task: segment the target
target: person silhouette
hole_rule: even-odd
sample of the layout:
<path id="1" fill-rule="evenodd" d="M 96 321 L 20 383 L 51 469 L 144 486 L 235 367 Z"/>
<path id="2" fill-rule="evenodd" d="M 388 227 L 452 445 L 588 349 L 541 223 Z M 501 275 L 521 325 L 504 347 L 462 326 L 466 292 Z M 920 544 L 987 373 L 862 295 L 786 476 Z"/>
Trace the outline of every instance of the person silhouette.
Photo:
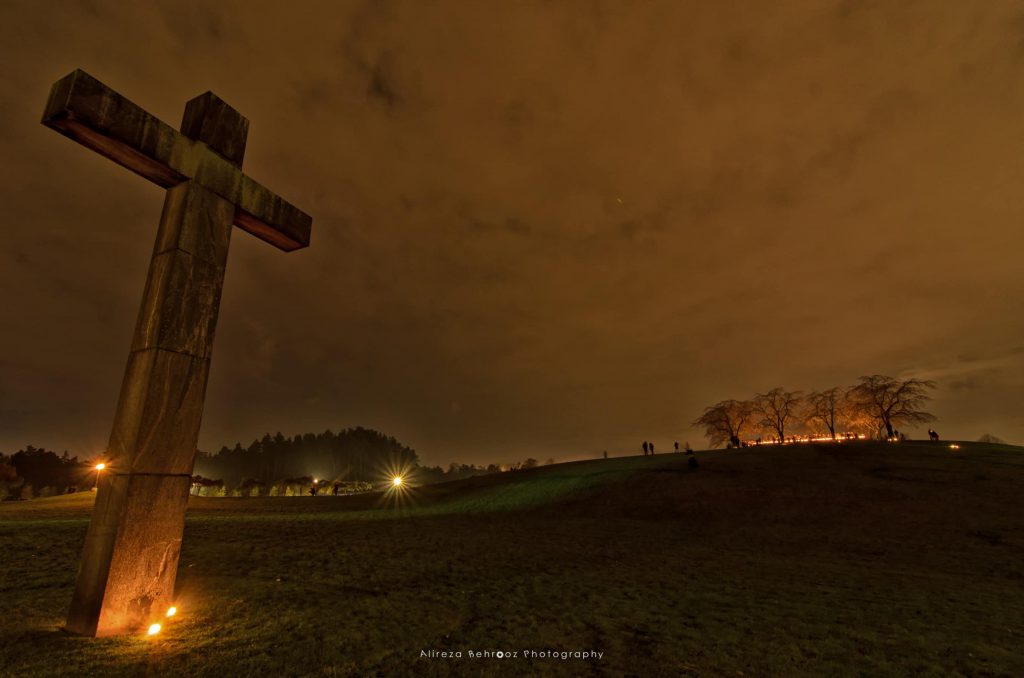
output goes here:
<path id="1" fill-rule="evenodd" d="M 608 454 L 606 450 L 603 453 L 603 458 L 606 459 L 608 458 Z"/>
<path id="2" fill-rule="evenodd" d="M 644 441 L 642 445 L 643 452 L 644 456 L 647 456 L 649 451 L 649 446 L 647 441 Z"/>
<path id="3" fill-rule="evenodd" d="M 650 454 L 653 456 L 655 452 L 653 451 L 655 450 L 653 442 L 651 443 L 649 443 Z"/>
<path id="4" fill-rule="evenodd" d="M 674 442 L 674 449 L 676 453 L 678 453 L 680 449 L 680 447 L 678 441 Z"/>

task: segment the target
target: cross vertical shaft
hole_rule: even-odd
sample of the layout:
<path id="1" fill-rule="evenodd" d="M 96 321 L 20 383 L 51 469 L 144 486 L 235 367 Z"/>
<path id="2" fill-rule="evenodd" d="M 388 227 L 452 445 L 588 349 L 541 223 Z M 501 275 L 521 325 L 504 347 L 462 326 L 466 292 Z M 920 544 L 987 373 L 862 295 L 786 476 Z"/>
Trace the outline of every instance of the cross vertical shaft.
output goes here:
<path id="1" fill-rule="evenodd" d="M 172 603 L 186 509 L 231 233 L 233 224 L 286 252 L 309 246 L 312 218 L 241 172 L 249 121 L 209 91 L 188 102 L 179 132 L 80 69 L 53 84 L 42 123 L 168 190 L 112 429 L 105 472 L 99 485 L 66 628 L 82 635 L 109 635 L 137 630 L 161 617 Z"/>
<path id="2" fill-rule="evenodd" d="M 233 206 L 190 180 L 168 191 L 108 447 L 109 463 L 99 486 L 94 514 L 87 535 L 82 564 L 67 625 L 69 630 L 88 635 L 106 635 L 143 625 L 148 619 L 171 604 L 212 347 L 234 213 Z"/>
<path id="3" fill-rule="evenodd" d="M 108 470 L 100 483 L 67 625 L 68 630 L 87 635 L 107 635 L 137 629 L 157 619 L 172 603 L 187 502 L 232 227 L 236 206 L 191 179 L 168 189 L 110 439 Z M 247 126 L 245 119 L 226 106 L 209 106 L 211 95 L 204 95 L 187 106 L 183 132 L 195 134 L 213 149 L 234 150 L 234 162 L 240 162 Z"/>

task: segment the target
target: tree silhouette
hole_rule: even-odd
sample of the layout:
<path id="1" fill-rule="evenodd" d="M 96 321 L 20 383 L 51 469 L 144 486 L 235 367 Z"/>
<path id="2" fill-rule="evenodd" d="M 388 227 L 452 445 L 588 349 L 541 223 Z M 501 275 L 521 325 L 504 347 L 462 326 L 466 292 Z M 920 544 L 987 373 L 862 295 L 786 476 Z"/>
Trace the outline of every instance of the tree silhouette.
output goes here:
<path id="1" fill-rule="evenodd" d="M 809 425 L 817 423 L 824 425 L 830 435 L 834 440 L 837 436 L 837 429 L 847 404 L 844 390 L 838 387 L 834 387 L 821 391 L 813 391 L 805 399 L 806 406 L 803 414 L 805 422 Z"/>
<path id="2" fill-rule="evenodd" d="M 894 426 L 907 424 L 914 425 L 928 423 L 936 420 L 935 416 L 923 409 L 931 399 L 929 391 L 937 387 L 933 381 L 913 378 L 902 380 L 883 375 L 861 376 L 858 384 L 850 388 L 847 395 L 855 408 L 872 419 L 878 431 L 885 430 L 888 437 L 893 436 Z"/>
<path id="3" fill-rule="evenodd" d="M 785 441 L 785 432 L 787 427 L 793 420 L 798 418 L 798 414 L 802 401 L 802 394 L 798 391 L 788 391 L 780 387 L 776 387 L 766 393 L 757 395 L 753 402 L 754 411 L 760 418 L 760 425 L 778 436 L 780 442 Z"/>
<path id="4" fill-rule="evenodd" d="M 713 448 L 739 438 L 743 429 L 750 419 L 753 413 L 753 404 L 749 401 L 740 401 L 731 399 L 722 401 L 706 408 L 701 416 L 693 422 L 693 426 L 704 429 L 705 434 Z"/>

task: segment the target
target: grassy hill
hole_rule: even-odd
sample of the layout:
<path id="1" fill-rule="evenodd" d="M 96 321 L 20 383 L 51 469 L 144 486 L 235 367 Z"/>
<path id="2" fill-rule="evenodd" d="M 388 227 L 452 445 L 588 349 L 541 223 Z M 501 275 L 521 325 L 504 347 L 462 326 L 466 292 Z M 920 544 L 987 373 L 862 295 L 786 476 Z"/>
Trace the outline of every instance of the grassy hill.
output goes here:
<path id="1" fill-rule="evenodd" d="M 191 500 L 178 582 L 180 615 L 156 638 L 83 639 L 61 633 L 93 494 L 89 493 L 0 505 L 0 675 L 375 675 L 445 675 L 592 674 L 750 676 L 777 675 L 1024 675 L 1024 488 L 1024 448 L 976 444 L 860 443 L 699 452 L 696 472 L 675 454 L 578 462 L 416 488 L 403 495 Z M 523 649 L 604 652 L 600 659 L 523 658 Z M 466 651 L 519 651 L 519 657 L 473 658 Z M 421 658 L 421 651 L 460 651 L 462 658 Z"/>

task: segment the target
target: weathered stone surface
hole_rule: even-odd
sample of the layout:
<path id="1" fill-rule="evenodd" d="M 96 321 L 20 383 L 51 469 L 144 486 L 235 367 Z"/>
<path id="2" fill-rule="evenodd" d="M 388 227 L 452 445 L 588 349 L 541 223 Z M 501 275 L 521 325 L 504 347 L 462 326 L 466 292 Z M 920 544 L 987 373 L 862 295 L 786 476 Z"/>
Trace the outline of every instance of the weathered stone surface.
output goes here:
<path id="1" fill-rule="evenodd" d="M 220 268 L 225 268 L 236 206 L 193 182 L 185 182 L 167 191 L 154 251 L 154 255 L 178 249 Z"/>
<path id="2" fill-rule="evenodd" d="M 133 351 L 156 347 L 205 358 L 211 353 L 223 281 L 224 271 L 183 252 L 175 250 L 155 256 L 151 263 L 151 270 L 132 346 Z"/>
<path id="3" fill-rule="evenodd" d="M 244 157 L 249 121 L 237 111 L 211 92 L 207 92 L 187 102 L 180 130 L 185 136 L 204 143 L 234 165 L 240 167 Z"/>
<path id="4" fill-rule="evenodd" d="M 168 191 L 160 227 L 140 310 L 132 345 L 133 351 L 156 347 L 205 358 L 211 354 L 222 289 L 234 207 L 211 192 L 192 182 L 187 182 Z"/>
<path id="5" fill-rule="evenodd" d="M 165 160 L 174 153 L 180 133 L 82 71 L 76 70 L 53 85 L 43 117 L 44 124 L 96 151 L 161 186 L 170 187 L 185 180 L 185 176 Z"/>
<path id="6" fill-rule="evenodd" d="M 308 247 L 311 231 L 311 217 L 243 174 L 240 169 L 219 153 L 212 153 L 204 142 L 194 140 L 164 123 L 82 71 L 76 70 L 54 85 L 41 122 L 160 185 L 169 188 L 190 178 L 237 206 L 236 225 L 285 251 Z"/>
<path id="7" fill-rule="evenodd" d="M 242 229 L 259 238 L 285 251 L 289 251 L 309 245 L 311 234 L 311 218 L 295 209 L 293 206 L 247 176 L 242 174 L 239 189 L 235 195 L 236 211 L 235 224 Z"/>
<path id="8" fill-rule="evenodd" d="M 148 349 L 130 353 L 108 448 L 108 455 L 114 467 L 122 471 L 154 473 L 191 474 L 200 427 L 209 366 L 209 360 L 161 349 Z"/>
<path id="9" fill-rule="evenodd" d="M 162 618 L 168 607 L 173 604 L 174 585 L 190 482 L 189 476 L 135 474 L 121 475 L 111 473 L 101 481 L 94 518 L 90 523 L 76 589 L 66 628 L 80 634 L 101 636 L 134 631 Z"/>
<path id="10" fill-rule="evenodd" d="M 114 473 L 115 463 L 110 462 L 111 470 L 100 477 L 92 517 L 90 521 L 76 579 L 76 586 L 65 628 L 69 631 L 83 635 L 96 635 L 97 628 L 109 571 L 109 565 L 115 544 L 117 528 L 127 492 L 128 481 L 126 476 L 119 476 Z"/>

